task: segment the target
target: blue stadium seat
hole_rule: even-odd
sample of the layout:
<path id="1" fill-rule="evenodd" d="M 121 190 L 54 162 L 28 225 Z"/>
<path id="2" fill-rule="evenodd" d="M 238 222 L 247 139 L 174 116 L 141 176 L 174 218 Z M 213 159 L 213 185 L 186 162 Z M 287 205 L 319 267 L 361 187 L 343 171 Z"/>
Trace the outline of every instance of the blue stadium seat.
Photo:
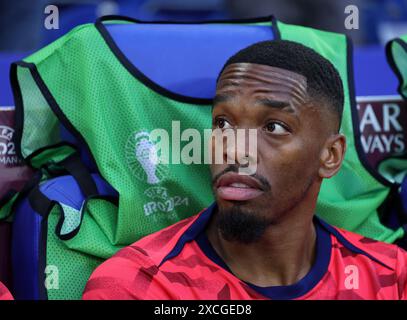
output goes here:
<path id="1" fill-rule="evenodd" d="M 129 16 L 146 21 L 202 21 L 228 19 L 229 17 L 224 0 L 214 0 L 206 1 L 194 0 L 186 1 L 148 0 L 113 0 L 107 1 L 91 0 L 84 3 L 64 1 L 60 4 L 56 1 L 52 3 L 59 7 L 59 29 L 43 30 L 43 45 L 48 44 L 65 34 L 78 25 L 88 23 L 92 23 L 101 15 L 107 15 L 116 14 Z M 107 9 L 112 11 L 103 11 Z"/>
<path id="2" fill-rule="evenodd" d="M 0 53 L 0 109 L 8 107 L 14 107 L 14 103 L 10 84 L 9 77 L 10 64 L 15 61 L 17 61 L 28 55 L 25 53 Z"/>

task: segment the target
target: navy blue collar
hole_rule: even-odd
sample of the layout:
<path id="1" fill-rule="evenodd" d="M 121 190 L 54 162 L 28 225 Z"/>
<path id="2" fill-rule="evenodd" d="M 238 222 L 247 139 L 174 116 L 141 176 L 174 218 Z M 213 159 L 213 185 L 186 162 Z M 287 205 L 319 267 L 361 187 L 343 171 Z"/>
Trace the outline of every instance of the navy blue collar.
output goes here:
<path id="1" fill-rule="evenodd" d="M 328 269 L 331 255 L 331 240 L 330 233 L 321 226 L 318 221 L 320 219 L 314 218 L 317 236 L 316 251 L 316 255 L 315 262 L 311 269 L 306 276 L 296 283 L 288 286 L 282 286 L 260 287 L 247 282 L 245 283 L 262 295 L 274 300 L 278 299 L 283 300 L 294 299 L 302 296 L 316 286 L 319 281 L 323 278 Z M 207 257 L 224 269 L 233 274 L 232 272 L 216 252 L 209 241 L 204 231 L 202 231 L 195 240 Z"/>
<path id="2" fill-rule="evenodd" d="M 335 236 L 346 248 L 358 254 L 362 254 L 388 268 L 392 269 L 368 253 L 352 244 L 336 229 L 319 218 L 315 216 L 314 219 L 317 235 L 316 254 L 315 262 L 311 269 L 305 277 L 295 284 L 287 286 L 259 287 L 248 283 L 252 288 L 263 295 L 273 299 L 293 299 L 301 296 L 310 291 L 322 278 L 328 270 L 332 249 L 331 234 Z M 224 269 L 231 272 L 227 266 L 217 254 L 207 238 L 205 233 L 206 227 L 211 218 L 216 207 L 216 202 L 203 211 L 181 236 L 174 247 L 164 258 L 161 262 L 160 266 L 168 260 L 180 254 L 183 248 L 186 243 L 195 240 L 207 257 Z"/>

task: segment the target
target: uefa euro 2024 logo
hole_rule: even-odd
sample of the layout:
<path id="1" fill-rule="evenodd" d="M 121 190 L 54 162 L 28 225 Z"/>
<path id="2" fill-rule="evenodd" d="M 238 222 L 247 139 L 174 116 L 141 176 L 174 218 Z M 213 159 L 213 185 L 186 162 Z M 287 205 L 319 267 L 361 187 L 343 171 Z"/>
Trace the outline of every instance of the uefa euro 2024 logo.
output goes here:
<path id="1" fill-rule="evenodd" d="M 125 149 L 125 155 L 129 168 L 137 179 L 150 185 L 144 192 L 145 195 L 153 201 L 143 204 L 144 214 L 148 216 L 157 212 L 166 212 L 166 213 L 174 211 L 175 207 L 182 205 L 189 206 L 189 201 L 188 197 L 175 196 L 171 197 L 165 187 L 160 186 L 161 181 L 168 175 L 168 166 L 160 162 L 160 158 L 155 144 L 151 139 L 149 132 L 145 130 L 141 130 L 132 134 L 127 141 Z"/>
<path id="2" fill-rule="evenodd" d="M 14 132 L 14 130 L 8 126 L 0 125 L 0 165 L 6 165 L 4 166 L 12 165 L 16 165 L 20 164 L 20 160 L 19 159 L 16 155 L 14 142 L 12 141 Z"/>
<path id="3" fill-rule="evenodd" d="M 156 212 L 173 212 L 175 207 L 182 205 L 190 205 L 187 197 L 176 196 L 170 197 L 168 191 L 163 185 L 165 179 L 169 172 L 169 164 L 175 165 L 212 164 L 223 164 L 226 152 L 227 164 L 239 164 L 238 174 L 250 175 L 255 173 L 257 169 L 257 129 L 251 129 L 213 129 L 208 128 L 203 130 L 203 135 L 195 128 L 187 128 L 181 132 L 181 126 L 179 121 L 172 121 L 171 128 L 171 135 L 167 130 L 160 128 L 150 131 L 142 130 L 132 133 L 126 142 L 125 151 L 126 160 L 130 170 L 139 181 L 149 186 L 143 193 L 153 201 L 144 204 L 144 212 L 146 216 Z"/>

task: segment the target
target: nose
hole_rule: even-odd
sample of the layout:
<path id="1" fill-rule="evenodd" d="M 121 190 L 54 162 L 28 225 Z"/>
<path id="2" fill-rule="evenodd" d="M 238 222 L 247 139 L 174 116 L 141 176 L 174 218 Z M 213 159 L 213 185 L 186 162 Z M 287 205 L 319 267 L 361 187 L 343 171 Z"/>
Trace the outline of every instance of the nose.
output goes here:
<path id="1" fill-rule="evenodd" d="M 247 174 L 254 174 L 257 167 L 257 129 L 241 128 L 237 129 L 230 129 L 231 131 L 224 136 L 223 141 L 223 159 L 224 163 L 231 164 L 238 164 L 240 169 L 249 170 Z"/>

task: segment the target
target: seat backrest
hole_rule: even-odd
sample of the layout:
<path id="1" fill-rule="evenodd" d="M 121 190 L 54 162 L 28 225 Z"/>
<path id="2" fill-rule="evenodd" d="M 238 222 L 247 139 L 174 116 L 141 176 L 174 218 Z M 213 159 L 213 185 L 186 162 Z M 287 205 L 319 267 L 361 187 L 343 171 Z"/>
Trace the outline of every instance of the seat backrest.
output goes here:
<path id="1" fill-rule="evenodd" d="M 133 24 L 123 25 L 111 24 L 106 26 L 106 36 L 113 40 L 110 43 L 122 57 L 124 62 L 132 72 L 144 76 L 146 80 L 164 92 L 196 99 L 207 99 L 209 103 L 215 92 L 215 80 L 227 58 L 243 48 L 260 41 L 273 40 L 275 36 L 270 25 L 260 25 L 254 26 L 227 24 L 213 25 L 189 24 L 181 25 L 169 24 L 164 27 L 160 24 L 139 24 L 136 29 Z M 162 70 L 165 65 L 165 72 Z M 134 39 L 130 43 L 129 39 Z"/>

